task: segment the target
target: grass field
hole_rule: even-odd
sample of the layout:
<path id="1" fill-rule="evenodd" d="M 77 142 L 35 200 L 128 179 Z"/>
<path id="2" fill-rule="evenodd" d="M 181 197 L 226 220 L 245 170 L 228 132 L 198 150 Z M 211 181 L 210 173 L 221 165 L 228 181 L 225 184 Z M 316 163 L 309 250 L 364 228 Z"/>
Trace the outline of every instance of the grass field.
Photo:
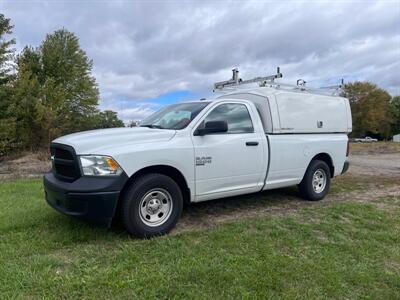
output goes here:
<path id="1" fill-rule="evenodd" d="M 318 299 L 325 298 L 348 299 L 360 298 L 381 299 L 400 299 L 400 197 L 386 197 L 367 202 L 344 201 L 325 205 L 314 205 L 301 208 L 290 214 L 273 214 L 251 218 L 244 218 L 209 229 L 190 231 L 148 240 L 131 239 L 120 227 L 108 230 L 83 223 L 56 213 L 45 204 L 40 179 L 22 180 L 0 183 L 0 298 L 81 298 L 94 299 L 125 298 L 191 298 L 204 299 L 233 298 L 262 299 L 275 298 Z M 338 192 L 349 189 L 339 181 L 332 188 Z"/>

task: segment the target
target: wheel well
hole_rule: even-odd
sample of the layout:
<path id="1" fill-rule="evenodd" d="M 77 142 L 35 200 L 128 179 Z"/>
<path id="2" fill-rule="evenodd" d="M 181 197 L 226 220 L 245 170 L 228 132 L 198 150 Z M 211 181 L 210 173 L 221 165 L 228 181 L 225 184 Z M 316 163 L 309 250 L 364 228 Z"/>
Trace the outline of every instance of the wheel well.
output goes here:
<path id="1" fill-rule="evenodd" d="M 182 192 L 184 203 L 190 203 L 190 190 L 187 184 L 186 180 L 181 172 L 177 169 L 173 167 L 166 165 L 153 165 L 155 166 L 146 167 L 138 171 L 131 176 L 125 184 L 123 189 L 121 190 L 121 196 L 129 186 L 133 182 L 142 175 L 152 173 L 156 173 L 165 175 L 173 179 L 177 183 L 180 188 Z"/>
<path id="2" fill-rule="evenodd" d="M 325 162 L 328 166 L 330 170 L 331 176 L 332 178 L 334 175 L 334 167 L 332 159 L 330 155 L 326 153 L 319 153 L 319 154 L 314 156 L 312 159 L 313 160 L 320 160 Z"/>

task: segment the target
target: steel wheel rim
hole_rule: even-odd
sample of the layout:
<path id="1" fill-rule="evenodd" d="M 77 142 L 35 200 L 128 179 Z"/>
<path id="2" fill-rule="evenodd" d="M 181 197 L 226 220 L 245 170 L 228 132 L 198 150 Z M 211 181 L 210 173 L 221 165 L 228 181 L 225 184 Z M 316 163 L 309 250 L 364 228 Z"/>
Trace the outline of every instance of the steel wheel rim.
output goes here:
<path id="1" fill-rule="evenodd" d="M 326 186 L 327 180 L 326 176 L 326 172 L 322 169 L 317 169 L 314 173 L 312 183 L 313 189 L 315 193 L 319 193 L 323 192 Z"/>
<path id="2" fill-rule="evenodd" d="M 148 226 L 153 227 L 159 226 L 166 222 L 171 214 L 173 206 L 172 198 L 168 191 L 164 189 L 160 188 L 156 188 L 147 192 L 142 198 L 139 204 L 139 215 L 141 220 L 144 224 Z"/>

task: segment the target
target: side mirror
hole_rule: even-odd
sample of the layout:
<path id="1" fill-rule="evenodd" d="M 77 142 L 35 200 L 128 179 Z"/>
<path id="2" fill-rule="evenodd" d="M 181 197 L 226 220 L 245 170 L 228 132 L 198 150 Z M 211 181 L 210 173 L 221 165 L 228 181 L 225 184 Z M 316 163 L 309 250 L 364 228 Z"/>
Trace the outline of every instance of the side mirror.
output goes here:
<path id="1" fill-rule="evenodd" d="M 227 132 L 228 130 L 228 126 L 226 121 L 225 120 L 223 121 L 209 121 L 205 123 L 204 128 L 199 128 L 195 131 L 194 135 L 199 136 L 201 136 L 214 133 L 220 133 Z"/>

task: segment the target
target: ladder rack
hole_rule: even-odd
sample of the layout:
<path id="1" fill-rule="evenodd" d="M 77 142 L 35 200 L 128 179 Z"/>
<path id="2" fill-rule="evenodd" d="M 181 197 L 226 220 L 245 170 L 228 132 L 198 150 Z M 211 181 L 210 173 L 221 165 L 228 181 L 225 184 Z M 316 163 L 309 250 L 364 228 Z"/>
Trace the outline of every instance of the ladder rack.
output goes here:
<path id="1" fill-rule="evenodd" d="M 297 84 L 295 85 L 280 83 L 275 82 L 275 79 L 284 77 L 277 66 L 277 73 L 273 75 L 270 75 L 262 77 L 256 77 L 252 79 L 246 80 L 239 78 L 239 70 L 236 68 L 232 70 L 232 78 L 228 80 L 215 83 L 214 86 L 213 92 L 219 91 L 223 91 L 225 89 L 232 90 L 239 88 L 244 85 L 259 82 L 259 87 L 268 87 L 272 88 L 290 90 L 294 90 L 324 95 L 339 96 L 342 91 L 344 85 L 344 81 L 345 80 L 341 79 L 341 84 L 332 86 L 328 86 L 319 88 L 314 88 L 306 87 L 306 81 L 301 79 L 297 80 Z"/>
<path id="2" fill-rule="evenodd" d="M 217 90 L 221 90 L 226 87 L 243 85 L 257 82 L 261 82 L 268 81 L 272 82 L 277 78 L 282 78 L 282 73 L 280 73 L 280 69 L 281 68 L 277 67 L 277 74 L 265 76 L 266 77 L 256 77 L 252 79 L 246 80 L 242 80 L 239 76 L 239 70 L 236 68 L 232 70 L 233 74 L 231 79 L 230 80 L 218 82 L 214 84 L 214 91 Z"/>

